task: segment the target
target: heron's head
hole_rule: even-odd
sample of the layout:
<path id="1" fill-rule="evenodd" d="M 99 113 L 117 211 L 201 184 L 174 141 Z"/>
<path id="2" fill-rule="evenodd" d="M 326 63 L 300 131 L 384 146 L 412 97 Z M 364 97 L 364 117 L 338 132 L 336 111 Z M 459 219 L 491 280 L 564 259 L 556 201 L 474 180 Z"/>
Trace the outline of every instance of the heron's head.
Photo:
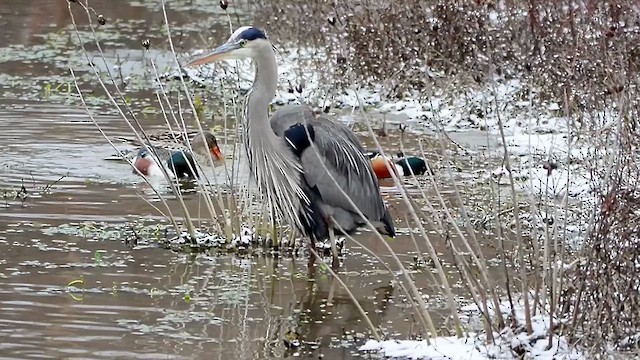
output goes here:
<path id="1" fill-rule="evenodd" d="M 207 64 L 216 61 L 232 59 L 242 59 L 254 57 L 257 52 L 264 49 L 271 49 L 271 45 L 267 39 L 264 31 L 258 28 L 249 26 L 245 26 L 237 29 L 230 37 L 227 42 L 221 45 L 212 51 L 196 58 L 189 62 L 186 66 L 195 66 Z"/>

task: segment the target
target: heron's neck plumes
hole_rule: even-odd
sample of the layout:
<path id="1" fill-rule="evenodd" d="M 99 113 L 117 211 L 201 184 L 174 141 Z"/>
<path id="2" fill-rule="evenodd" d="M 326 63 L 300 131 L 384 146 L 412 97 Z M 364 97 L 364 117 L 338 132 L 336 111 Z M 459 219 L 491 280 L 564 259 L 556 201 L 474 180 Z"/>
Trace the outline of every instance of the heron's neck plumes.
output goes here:
<path id="1" fill-rule="evenodd" d="M 275 55 L 270 48 L 268 51 L 261 53 L 253 59 L 256 71 L 253 85 L 248 98 L 248 117 L 253 123 L 260 121 L 269 127 L 268 120 L 268 108 L 269 104 L 275 95 L 277 86 L 277 65 Z"/>
<path id="2" fill-rule="evenodd" d="M 248 95 L 246 106 L 245 141 L 246 149 L 249 155 L 249 162 L 256 158 L 255 153 L 259 151 L 264 154 L 264 152 L 274 150 L 273 154 L 277 154 L 277 146 L 279 143 L 279 139 L 271 129 L 269 121 L 269 105 L 275 94 L 277 86 L 277 65 L 275 55 L 269 46 L 269 48 L 258 49 L 253 60 L 255 67 L 255 76 L 253 85 Z M 251 164 L 253 171 L 255 164 Z"/>
<path id="3" fill-rule="evenodd" d="M 277 84 L 277 69 L 276 58 L 269 43 L 268 46 L 259 50 L 253 59 L 256 72 L 253 86 L 248 95 L 245 128 L 245 143 L 250 169 L 258 184 L 259 189 L 268 202 L 276 206 L 286 221 L 293 225 L 302 228 L 298 213 L 302 206 L 310 202 L 302 190 L 300 184 L 302 173 L 302 168 L 298 160 L 289 149 L 282 138 L 277 137 L 271 127 L 269 119 L 269 104 L 275 95 Z"/>

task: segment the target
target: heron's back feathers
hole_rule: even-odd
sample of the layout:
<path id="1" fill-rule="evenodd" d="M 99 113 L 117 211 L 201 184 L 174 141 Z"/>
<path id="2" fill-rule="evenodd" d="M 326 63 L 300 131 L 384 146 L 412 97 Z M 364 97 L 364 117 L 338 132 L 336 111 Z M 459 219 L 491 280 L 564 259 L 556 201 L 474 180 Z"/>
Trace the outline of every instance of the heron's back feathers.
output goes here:
<path id="1" fill-rule="evenodd" d="M 284 138 L 290 149 L 298 158 L 302 167 L 305 192 L 312 191 L 308 196 L 312 203 L 308 210 L 320 211 L 324 222 L 332 220 L 347 232 L 351 232 L 366 223 L 358 214 L 358 208 L 372 224 L 382 233 L 394 236 L 395 231 L 390 214 L 380 194 L 377 179 L 365 155 L 364 150 L 356 136 L 345 125 L 314 115 L 307 106 L 289 106 L 276 111 L 270 121 L 271 127 L 277 136 Z M 317 232 L 315 227 L 310 235 L 321 237 L 325 230 L 321 225 Z M 314 214 L 308 217 L 314 219 Z"/>

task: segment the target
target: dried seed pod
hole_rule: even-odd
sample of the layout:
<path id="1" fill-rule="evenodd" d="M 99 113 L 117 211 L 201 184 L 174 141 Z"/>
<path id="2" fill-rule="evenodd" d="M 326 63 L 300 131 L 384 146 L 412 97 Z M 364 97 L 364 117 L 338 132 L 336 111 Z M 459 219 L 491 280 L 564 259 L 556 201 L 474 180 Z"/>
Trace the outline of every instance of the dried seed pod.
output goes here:
<path id="1" fill-rule="evenodd" d="M 144 39 L 141 43 L 143 47 L 147 50 L 148 50 L 150 46 L 150 42 L 149 39 Z"/>
<path id="2" fill-rule="evenodd" d="M 614 83 L 614 85 L 607 87 L 606 91 L 605 89 L 605 94 L 608 95 L 616 94 L 619 93 L 625 89 L 625 85 L 621 84 L 615 85 Z"/>
<path id="3" fill-rule="evenodd" d="M 547 176 L 551 176 L 551 175 L 553 171 L 554 170 L 558 168 L 558 164 L 554 162 L 550 161 L 544 161 L 542 165 L 543 169 L 547 170 Z"/>
<path id="4" fill-rule="evenodd" d="M 302 94 L 303 90 L 305 86 L 305 82 L 303 78 L 300 83 L 297 85 L 296 86 L 295 90 L 300 94 Z"/>
<path id="5" fill-rule="evenodd" d="M 226 11 L 227 7 L 228 9 L 228 4 L 229 6 L 228 0 L 220 0 L 219 4 L 220 4 L 221 9 Z"/>
<path id="6" fill-rule="evenodd" d="M 106 20 L 103 15 L 101 15 L 101 14 L 97 16 L 97 20 L 100 25 L 104 25 L 106 24 Z"/>

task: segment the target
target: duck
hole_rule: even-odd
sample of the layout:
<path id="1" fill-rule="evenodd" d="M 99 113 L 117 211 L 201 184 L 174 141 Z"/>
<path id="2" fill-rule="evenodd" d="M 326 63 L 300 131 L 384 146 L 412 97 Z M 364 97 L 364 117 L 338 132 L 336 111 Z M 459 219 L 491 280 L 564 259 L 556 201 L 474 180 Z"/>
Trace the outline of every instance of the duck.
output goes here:
<path id="1" fill-rule="evenodd" d="M 368 151 L 366 154 L 370 159 L 372 167 L 378 180 L 392 178 L 392 175 L 386 165 L 388 163 L 391 170 L 398 176 L 411 177 L 413 173 L 416 176 L 425 174 L 428 169 L 425 160 L 419 157 L 413 156 L 406 156 L 401 152 L 397 154 L 397 158 L 393 159 L 383 156 L 377 151 Z"/>
<path id="2" fill-rule="evenodd" d="M 164 174 L 152 152 L 155 152 L 159 161 L 165 165 L 170 174 L 180 179 L 193 179 L 198 178 L 196 163 L 204 164 L 208 163 L 207 151 L 210 153 L 214 161 L 223 161 L 224 157 L 221 152 L 216 139 L 214 135 L 209 131 L 205 131 L 201 134 L 195 135 L 191 141 L 191 146 L 193 153 L 182 143 L 173 141 L 165 142 L 159 141 L 155 138 L 150 138 L 151 144 L 146 147 L 139 148 L 133 160 L 134 172 L 150 177 L 164 177 Z"/>

